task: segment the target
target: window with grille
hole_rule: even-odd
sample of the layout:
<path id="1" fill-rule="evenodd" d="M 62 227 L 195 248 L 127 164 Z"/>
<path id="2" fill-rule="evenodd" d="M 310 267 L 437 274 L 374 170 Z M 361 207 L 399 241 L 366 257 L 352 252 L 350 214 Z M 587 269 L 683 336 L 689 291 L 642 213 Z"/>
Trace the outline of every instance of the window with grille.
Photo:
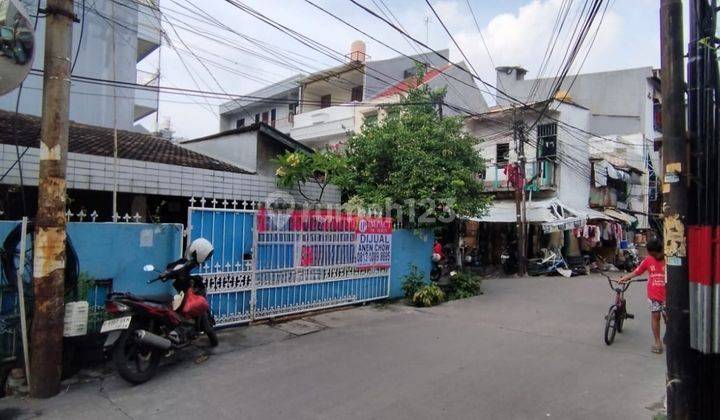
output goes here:
<path id="1" fill-rule="evenodd" d="M 270 125 L 273 127 L 275 127 L 276 121 L 276 110 L 274 107 L 270 112 Z"/>
<path id="2" fill-rule="evenodd" d="M 236 121 L 236 128 L 239 128 L 245 126 L 245 119 L 243 118 L 241 118 Z"/>
<path id="3" fill-rule="evenodd" d="M 502 143 L 496 145 L 496 162 L 497 166 L 502 167 L 506 166 L 509 161 L 510 145 L 509 143 Z"/>
<path id="4" fill-rule="evenodd" d="M 255 114 L 255 123 L 259 123 L 260 121 L 260 114 L 258 113 L 259 114 Z"/>
<path id="5" fill-rule="evenodd" d="M 269 113 L 266 111 L 262 113 L 262 122 L 266 124 L 268 123 L 269 119 Z"/>
<path id="6" fill-rule="evenodd" d="M 551 159 L 557 156 L 557 123 L 550 123 L 548 124 L 542 124 L 537 126 L 537 140 L 538 148 L 537 152 L 538 158 L 547 158 Z"/>

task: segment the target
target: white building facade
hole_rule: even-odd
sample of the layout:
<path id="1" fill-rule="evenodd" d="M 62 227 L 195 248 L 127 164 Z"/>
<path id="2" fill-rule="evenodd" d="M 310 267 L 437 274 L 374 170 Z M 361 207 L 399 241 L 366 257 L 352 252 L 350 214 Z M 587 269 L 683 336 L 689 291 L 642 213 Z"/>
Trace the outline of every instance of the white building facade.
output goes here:
<path id="1" fill-rule="evenodd" d="M 572 75 L 568 75 L 560 85 L 558 95 L 566 97 L 576 104 L 588 109 L 588 123 L 584 130 L 588 136 L 586 148 L 596 165 L 597 176 L 593 188 L 604 189 L 608 176 L 615 176 L 627 183 L 627 196 L 621 199 L 599 200 L 596 193 L 593 202 L 593 206 L 617 208 L 633 213 L 638 220 L 638 228 L 650 228 L 650 217 L 659 197 L 657 180 L 661 177 L 661 159 L 655 143 L 661 139 L 660 102 L 660 81 L 659 72 L 651 67 Z M 520 67 L 497 67 L 497 82 L 509 96 L 524 102 L 542 101 L 553 94 L 549 91 L 555 83 L 555 78 L 525 79 L 526 70 Z M 510 99 L 499 95 L 495 98 L 500 106 L 508 106 Z"/>
<path id="2" fill-rule="evenodd" d="M 354 42 L 347 62 L 333 68 L 306 75 L 299 75 L 286 79 L 248 95 L 259 99 L 239 102 L 231 101 L 220 106 L 220 130 L 224 131 L 260 122 L 268 124 L 313 148 L 318 149 L 343 142 L 350 132 L 357 132 L 362 126 L 365 117 L 382 114 L 382 104 L 387 102 L 386 91 L 406 84 L 415 77 L 418 61 L 426 66 L 427 84 L 434 89 L 447 88 L 446 101 L 454 107 L 444 106 L 444 115 L 459 115 L 458 107 L 472 113 L 486 112 L 488 108 L 482 95 L 469 74 L 463 70 L 464 64 L 447 63 L 432 52 L 408 57 L 403 56 L 384 60 L 367 61 L 363 43 Z M 439 55 L 448 56 L 449 51 L 442 50 Z M 397 101 L 398 95 L 392 95 Z"/>
<path id="3" fill-rule="evenodd" d="M 161 35 L 159 0 L 140 0 L 129 2 L 119 2 L 111 0 L 75 2 L 75 14 L 84 21 L 73 25 L 72 50 L 73 75 L 104 80 L 115 80 L 126 83 L 137 83 L 149 86 L 145 90 L 119 87 L 73 80 L 70 91 L 70 119 L 77 122 L 97 126 L 133 130 L 138 121 L 156 112 L 158 108 L 158 71 L 141 71 L 138 67 L 151 68 L 148 63 L 140 63 L 160 47 Z M 37 73 L 31 73 L 26 80 L 22 89 L 18 109 L 20 113 L 37 116 L 41 115 L 43 76 Z M 35 37 L 36 46 L 33 69 L 44 69 L 43 56 L 45 37 L 45 18 L 38 21 Z M 14 112 L 19 89 L 0 97 L 0 109 Z M 35 0 L 20 0 L 31 15 L 35 15 L 38 4 Z M 39 7 L 46 6 L 42 0 Z"/>

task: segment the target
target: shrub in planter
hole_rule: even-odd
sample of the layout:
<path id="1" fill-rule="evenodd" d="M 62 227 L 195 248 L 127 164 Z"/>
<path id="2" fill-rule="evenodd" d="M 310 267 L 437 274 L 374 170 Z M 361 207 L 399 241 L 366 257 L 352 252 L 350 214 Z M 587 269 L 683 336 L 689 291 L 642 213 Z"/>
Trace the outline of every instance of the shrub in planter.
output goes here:
<path id="1" fill-rule="evenodd" d="M 460 272 L 451 278 L 451 282 L 450 289 L 448 293 L 448 299 L 451 300 L 468 298 L 480 294 L 481 279 L 480 277 L 469 272 Z"/>
<path id="2" fill-rule="evenodd" d="M 445 298 L 445 294 L 436 283 L 432 283 L 424 285 L 413 294 L 411 301 L 411 303 L 416 306 L 427 307 L 436 305 L 442 303 Z"/>
<path id="3" fill-rule="evenodd" d="M 416 292 L 425 285 L 425 278 L 424 273 L 420 272 L 416 266 L 412 264 L 410 272 L 402 278 L 404 279 L 401 287 L 403 292 L 404 297 L 408 300 L 411 300 Z"/>

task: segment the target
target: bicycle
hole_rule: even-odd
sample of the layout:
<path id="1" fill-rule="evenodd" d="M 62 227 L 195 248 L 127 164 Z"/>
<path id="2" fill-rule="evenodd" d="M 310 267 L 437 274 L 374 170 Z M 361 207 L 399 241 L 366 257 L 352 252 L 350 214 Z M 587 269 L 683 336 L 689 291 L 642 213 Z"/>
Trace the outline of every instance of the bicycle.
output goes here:
<path id="1" fill-rule="evenodd" d="M 615 293 L 615 301 L 610 307 L 605 318 L 604 340 L 606 345 L 611 345 L 614 341 L 616 333 L 622 333 L 623 326 L 625 319 L 634 319 L 634 315 L 627 312 L 627 304 L 624 295 L 632 283 L 637 282 L 644 282 L 648 279 L 633 279 L 623 283 L 613 279 L 605 273 L 601 273 L 608 281 L 609 286 Z"/>

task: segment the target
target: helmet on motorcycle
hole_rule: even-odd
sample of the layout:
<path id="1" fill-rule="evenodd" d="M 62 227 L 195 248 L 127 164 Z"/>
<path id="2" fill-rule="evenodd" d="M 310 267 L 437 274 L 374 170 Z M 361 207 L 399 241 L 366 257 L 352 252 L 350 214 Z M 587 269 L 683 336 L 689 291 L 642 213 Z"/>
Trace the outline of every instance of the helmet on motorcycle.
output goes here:
<path id="1" fill-rule="evenodd" d="M 207 240 L 203 238 L 198 238 L 192 242 L 186 250 L 185 257 L 187 260 L 191 260 L 201 264 L 203 263 L 211 257 L 214 251 L 213 245 Z"/>
<path id="2" fill-rule="evenodd" d="M 433 253 L 431 258 L 433 262 L 439 262 L 442 258 L 442 256 L 438 253 Z"/>

